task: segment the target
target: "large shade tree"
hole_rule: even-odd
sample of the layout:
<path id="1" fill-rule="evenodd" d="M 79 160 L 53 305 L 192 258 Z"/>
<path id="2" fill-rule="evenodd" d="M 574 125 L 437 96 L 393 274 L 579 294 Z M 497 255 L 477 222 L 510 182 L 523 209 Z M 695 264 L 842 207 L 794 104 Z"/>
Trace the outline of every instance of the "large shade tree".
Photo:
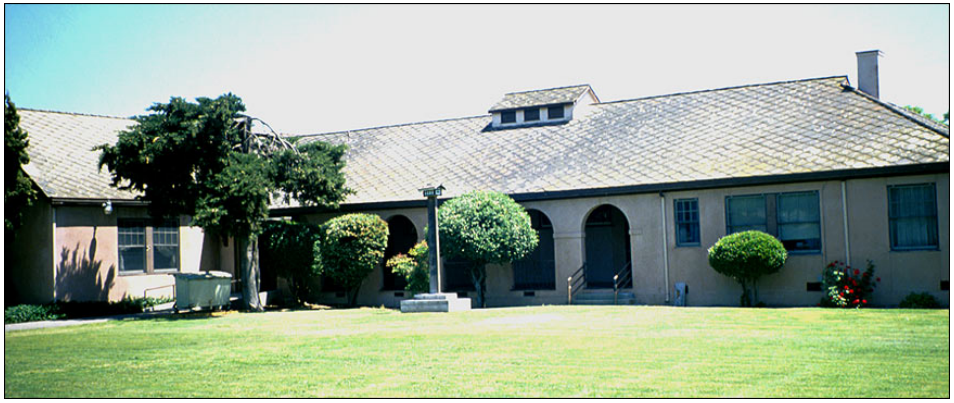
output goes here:
<path id="1" fill-rule="evenodd" d="M 439 209 L 439 231 L 441 254 L 449 258 L 462 258 L 471 262 L 470 273 L 477 295 L 477 304 L 481 307 L 485 307 L 486 276 L 486 264 L 505 264 L 521 259 L 536 248 L 538 244 L 538 234 L 532 227 L 530 217 L 525 209 L 505 194 L 491 191 L 474 191 L 445 202 Z"/>
<path id="2" fill-rule="evenodd" d="M 120 133 L 116 145 L 101 145 L 100 167 L 106 166 L 112 174 L 112 185 L 122 189 L 139 192 L 141 199 L 147 201 L 152 217 L 192 216 L 194 225 L 227 237 L 234 237 L 245 251 L 241 266 L 243 296 L 247 310 L 262 310 L 258 295 L 260 274 L 257 238 L 267 217 L 270 200 L 281 198 L 286 202 L 296 199 L 300 204 L 335 208 L 351 191 L 345 187 L 345 178 L 341 172 L 345 147 L 315 141 L 298 147 L 269 130 L 265 133 L 254 133 L 251 129 L 254 119 L 243 114 L 245 107 L 238 95 L 226 94 L 216 98 L 197 98 L 195 103 L 178 97 L 171 98 L 169 103 L 157 103 L 148 108 L 149 114 L 135 117 L 137 124 Z"/>
<path id="3" fill-rule="evenodd" d="M 5 93 L 4 98 L 4 112 L 5 116 L 4 125 L 5 132 L 4 141 L 4 198 L 5 210 L 4 214 L 5 236 L 8 241 L 12 238 L 14 229 L 20 226 L 23 209 L 32 204 L 37 195 L 30 178 L 23 172 L 22 165 L 29 163 L 29 157 L 26 150 L 29 144 L 28 133 L 19 127 L 19 117 L 15 105 L 10 99 L 9 94 Z"/>

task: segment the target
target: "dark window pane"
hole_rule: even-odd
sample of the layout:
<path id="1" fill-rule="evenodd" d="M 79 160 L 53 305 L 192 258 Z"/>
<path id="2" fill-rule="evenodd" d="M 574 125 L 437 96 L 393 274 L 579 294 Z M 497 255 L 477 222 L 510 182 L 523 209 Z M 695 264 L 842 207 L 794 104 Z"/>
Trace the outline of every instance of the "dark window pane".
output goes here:
<path id="1" fill-rule="evenodd" d="M 766 209 L 765 198 L 763 195 L 754 195 L 752 196 L 735 196 L 727 197 L 726 201 L 727 221 L 727 234 L 750 230 L 767 231 Z"/>
<path id="2" fill-rule="evenodd" d="M 533 108 L 529 109 L 525 109 L 524 112 L 524 121 L 529 122 L 534 121 L 538 121 L 540 118 L 540 110 L 537 108 Z"/>
<path id="3" fill-rule="evenodd" d="M 153 230 L 153 244 L 154 248 L 153 257 L 153 270 L 158 271 L 174 271 L 179 269 L 179 236 L 178 227 L 173 225 L 173 223 L 167 223 L 166 226 L 156 227 Z"/>
<path id="4" fill-rule="evenodd" d="M 140 220 L 130 220 L 120 219 L 118 225 L 119 270 L 122 272 L 146 272 L 146 258 L 145 227 L 144 222 Z"/>
<path id="5" fill-rule="evenodd" d="M 695 246 L 700 244 L 700 230 L 698 210 L 698 199 L 678 199 L 674 201 L 675 205 L 675 222 L 677 234 L 677 246 Z"/>
<path id="6" fill-rule="evenodd" d="M 889 230 L 892 249 L 898 250 L 911 249 L 937 248 L 938 244 L 937 212 L 936 201 L 936 189 L 934 184 L 921 184 L 917 185 L 891 186 L 888 189 L 889 211 Z"/>
<path id="7" fill-rule="evenodd" d="M 552 106 L 548 107 L 548 119 L 561 119 L 565 117 L 564 112 L 564 105 L 558 105 L 556 106 Z"/>
<path id="8" fill-rule="evenodd" d="M 516 121 L 516 111 L 503 111 L 501 114 L 501 122 L 504 123 L 515 123 Z"/>
<path id="9" fill-rule="evenodd" d="M 777 211 L 778 237 L 788 251 L 817 251 L 821 249 L 820 238 L 820 214 L 818 196 L 818 192 L 802 192 L 798 193 L 785 193 L 777 195 Z"/>

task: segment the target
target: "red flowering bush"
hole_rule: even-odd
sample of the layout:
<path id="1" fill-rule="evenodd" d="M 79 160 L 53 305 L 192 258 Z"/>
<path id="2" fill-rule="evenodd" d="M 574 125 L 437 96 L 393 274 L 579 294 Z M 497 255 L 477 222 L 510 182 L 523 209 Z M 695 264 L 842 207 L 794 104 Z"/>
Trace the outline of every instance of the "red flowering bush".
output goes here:
<path id="1" fill-rule="evenodd" d="M 880 277 L 874 277 L 874 265 L 869 259 L 865 272 L 853 268 L 840 261 L 834 261 L 826 266 L 823 273 L 823 286 L 826 296 L 822 298 L 820 306 L 827 307 L 858 308 L 869 303 L 872 294 L 878 282 L 880 282 Z"/>

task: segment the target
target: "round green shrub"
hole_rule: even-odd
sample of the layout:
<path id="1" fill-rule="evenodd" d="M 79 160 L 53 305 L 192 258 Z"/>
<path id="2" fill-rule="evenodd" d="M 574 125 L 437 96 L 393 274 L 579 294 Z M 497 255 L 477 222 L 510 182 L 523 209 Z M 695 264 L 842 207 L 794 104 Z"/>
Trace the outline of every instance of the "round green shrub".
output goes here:
<path id="1" fill-rule="evenodd" d="M 940 303 L 938 302 L 936 298 L 927 292 L 917 293 L 912 292 L 905 297 L 900 304 L 899 307 L 909 309 L 936 309 L 941 307 Z"/>
<path id="2" fill-rule="evenodd" d="M 758 231 L 745 231 L 728 235 L 718 240 L 708 251 L 708 260 L 711 267 L 719 273 L 734 279 L 742 285 L 743 293 L 741 300 L 741 306 L 751 306 L 753 298 L 749 296 L 749 286 L 755 286 L 759 277 L 779 271 L 787 259 L 787 253 L 782 243 L 771 235 Z"/>
<path id="3" fill-rule="evenodd" d="M 473 263 L 470 274 L 477 293 L 477 306 L 484 306 L 485 283 L 486 275 L 485 265 L 489 263 L 496 264 L 505 264 L 522 258 L 535 249 L 538 243 L 538 234 L 532 227 L 530 218 L 525 209 L 508 196 L 502 193 L 490 191 L 473 191 L 448 201 L 439 208 L 439 231 L 441 255 L 450 258 L 463 258 Z"/>
<path id="4" fill-rule="evenodd" d="M 355 306 L 358 290 L 365 279 L 373 270 L 376 265 L 383 259 L 388 237 L 388 227 L 386 222 L 376 215 L 370 214 L 348 214 L 331 219 L 320 227 L 323 235 L 320 244 L 321 260 L 320 264 L 321 272 L 330 277 L 339 285 L 349 291 L 349 304 Z"/>

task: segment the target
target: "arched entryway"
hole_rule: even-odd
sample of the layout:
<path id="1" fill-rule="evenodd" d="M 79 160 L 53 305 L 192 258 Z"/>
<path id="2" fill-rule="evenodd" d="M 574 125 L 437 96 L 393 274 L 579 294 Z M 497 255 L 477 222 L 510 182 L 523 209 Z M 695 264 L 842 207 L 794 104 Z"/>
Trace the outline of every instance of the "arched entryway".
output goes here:
<path id="1" fill-rule="evenodd" d="M 388 220 L 388 226 L 389 234 L 384 256 L 384 262 L 396 255 L 401 254 L 407 254 L 410 249 L 416 244 L 418 237 L 416 229 L 412 222 L 406 217 L 402 215 L 395 215 Z M 389 269 L 382 264 L 383 280 L 382 290 L 404 290 L 407 283 L 405 278 L 395 274 Z"/>
<path id="2" fill-rule="evenodd" d="M 550 290 L 555 289 L 555 254 L 552 224 L 546 215 L 539 211 L 530 209 L 526 211 L 530 216 L 533 229 L 537 231 L 539 242 L 537 248 L 524 258 L 513 263 L 514 290 Z"/>
<path id="3" fill-rule="evenodd" d="M 601 205 L 592 211 L 587 218 L 585 224 L 585 246 L 586 278 L 587 288 L 613 288 L 613 276 L 631 262 L 629 225 L 623 213 L 616 207 L 609 205 Z"/>

